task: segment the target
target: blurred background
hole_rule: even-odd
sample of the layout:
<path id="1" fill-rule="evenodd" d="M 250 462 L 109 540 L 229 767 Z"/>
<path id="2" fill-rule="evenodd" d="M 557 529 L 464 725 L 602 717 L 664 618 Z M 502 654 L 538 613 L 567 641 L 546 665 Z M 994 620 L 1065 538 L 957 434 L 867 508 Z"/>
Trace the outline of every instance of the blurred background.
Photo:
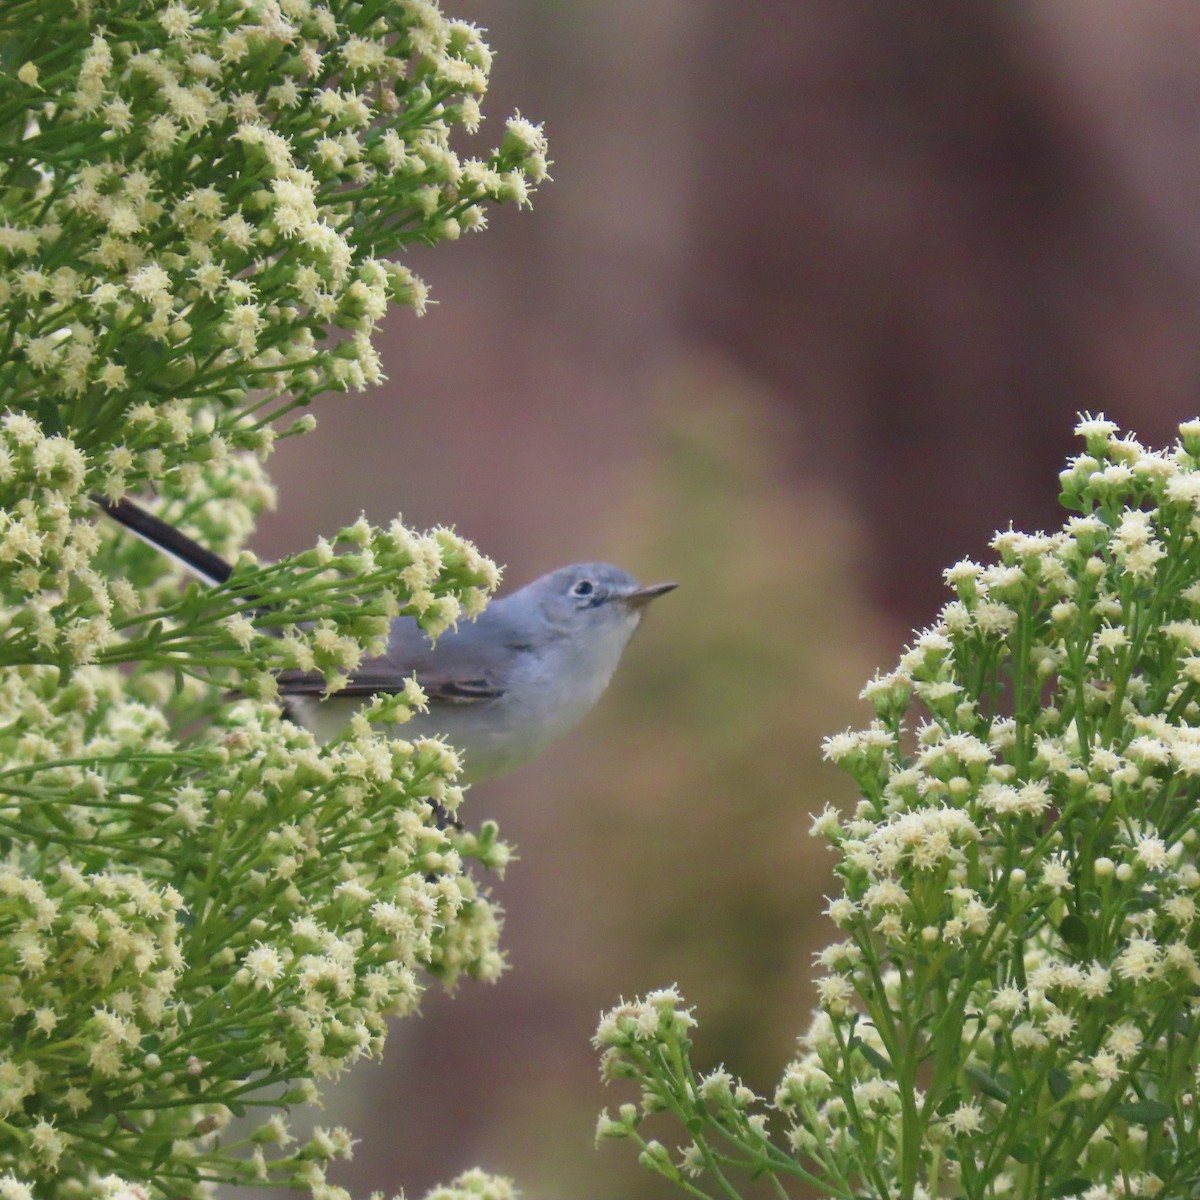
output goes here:
<path id="1" fill-rule="evenodd" d="M 422 321 L 399 312 L 386 331 L 384 389 L 324 402 L 317 435 L 284 444 L 273 465 L 282 507 L 262 525 L 256 548 L 266 556 L 300 548 L 357 516 L 454 525 L 505 566 L 510 587 L 566 562 L 597 557 L 682 588 L 653 607 L 603 703 L 576 733 L 518 774 L 470 793 L 466 821 L 495 817 L 521 854 L 501 886 L 511 970 L 496 986 L 464 984 L 453 998 L 430 990 L 421 1020 L 397 1024 L 384 1063 L 359 1069 L 333 1091 L 321 1120 L 351 1124 L 364 1142 L 337 1180 L 358 1194 L 404 1187 L 411 1196 L 473 1164 L 514 1176 L 528 1200 L 664 1197 L 668 1186 L 640 1172 L 627 1145 L 592 1146 L 596 1111 L 632 1097 L 600 1084 L 589 1040 L 600 1012 L 625 996 L 676 981 L 700 1018 L 696 1061 L 727 1066 L 768 1095 L 809 1018 L 811 955 L 833 937 L 820 909 L 831 887 L 829 854 L 806 835 L 812 810 L 853 800 L 843 777 L 819 760 L 820 737 L 869 718 L 856 694 L 876 667 L 891 667 L 910 630 L 932 621 L 943 598 L 941 570 L 964 555 L 982 556 L 996 527 L 1057 527 L 1056 484 L 1077 410 L 1103 411 L 1153 446 L 1169 443 L 1180 420 L 1200 413 L 1200 13 L 1192 0 L 1028 0 L 1022 3 L 655 0 L 444 0 L 447 11 L 487 26 L 497 56 L 481 147 L 514 108 L 547 125 L 554 167 L 531 212 L 498 212 L 488 233 L 411 257 L 439 302 Z"/>

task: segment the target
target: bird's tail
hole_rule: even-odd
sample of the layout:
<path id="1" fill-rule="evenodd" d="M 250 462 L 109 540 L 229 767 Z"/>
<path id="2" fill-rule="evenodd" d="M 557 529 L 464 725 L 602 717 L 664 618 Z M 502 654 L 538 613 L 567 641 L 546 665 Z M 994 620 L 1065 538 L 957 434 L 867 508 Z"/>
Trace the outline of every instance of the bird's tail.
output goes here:
<path id="1" fill-rule="evenodd" d="M 203 581 L 215 586 L 225 583 L 232 574 L 233 568 L 229 562 L 192 539 L 173 526 L 129 499 L 110 501 L 94 493 L 92 499 L 104 513 L 146 543 L 179 562 Z"/>

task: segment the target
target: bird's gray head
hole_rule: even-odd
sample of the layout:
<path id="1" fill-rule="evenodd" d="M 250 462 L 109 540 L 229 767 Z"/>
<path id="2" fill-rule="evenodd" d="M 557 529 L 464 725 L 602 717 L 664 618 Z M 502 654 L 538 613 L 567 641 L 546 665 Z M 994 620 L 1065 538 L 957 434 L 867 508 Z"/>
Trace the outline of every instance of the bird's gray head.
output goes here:
<path id="1" fill-rule="evenodd" d="M 622 647 L 636 628 L 647 604 L 653 599 L 675 588 L 676 583 L 664 583 L 641 587 L 632 575 L 608 563 L 580 563 L 558 569 L 540 578 L 523 590 L 526 597 L 535 602 L 549 629 L 566 638 L 582 636 L 618 642 Z"/>

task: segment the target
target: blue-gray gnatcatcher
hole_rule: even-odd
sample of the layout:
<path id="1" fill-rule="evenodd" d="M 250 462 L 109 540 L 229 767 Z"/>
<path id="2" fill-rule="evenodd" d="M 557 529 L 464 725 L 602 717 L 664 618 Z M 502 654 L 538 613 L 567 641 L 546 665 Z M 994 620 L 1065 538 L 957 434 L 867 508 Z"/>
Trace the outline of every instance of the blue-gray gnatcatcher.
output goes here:
<path id="1" fill-rule="evenodd" d="M 334 735 L 370 696 L 402 690 L 405 680 L 415 675 L 429 701 L 428 713 L 417 713 L 402 728 L 405 737 L 440 736 L 464 754 L 463 780 L 474 781 L 509 771 L 573 727 L 594 705 L 607 686 L 648 602 L 678 586 L 672 582 L 641 587 L 631 575 L 607 563 L 585 563 L 560 568 L 489 604 L 478 618 L 443 633 L 433 646 L 411 617 L 396 618 L 391 627 L 387 652 L 362 664 L 349 678 L 346 688 L 325 699 L 322 676 L 290 671 L 279 675 L 279 690 L 296 716 L 322 740 Z M 175 557 L 211 583 L 225 582 L 233 568 L 168 524 L 128 500 L 113 503 L 96 499 L 103 510 L 144 540 Z"/>

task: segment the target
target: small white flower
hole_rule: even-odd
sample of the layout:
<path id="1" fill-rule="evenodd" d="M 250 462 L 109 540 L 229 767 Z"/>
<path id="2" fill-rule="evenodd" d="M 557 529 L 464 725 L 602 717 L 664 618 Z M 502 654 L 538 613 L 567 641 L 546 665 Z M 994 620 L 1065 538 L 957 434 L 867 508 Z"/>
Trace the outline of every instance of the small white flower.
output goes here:
<path id="1" fill-rule="evenodd" d="M 1116 958 L 1115 969 L 1118 976 L 1137 982 L 1153 977 L 1162 954 L 1161 947 L 1152 939 L 1145 937 L 1134 937 Z"/>
<path id="2" fill-rule="evenodd" d="M 1100 437 L 1106 439 L 1110 438 L 1118 432 L 1119 427 L 1116 423 L 1109 420 L 1101 413 L 1094 417 L 1082 412 L 1075 427 L 1075 432 L 1078 436 L 1086 438 Z"/>
<path id="3" fill-rule="evenodd" d="M 1122 1022 L 1111 1030 L 1106 1041 L 1108 1048 L 1119 1061 L 1127 1061 L 1137 1054 L 1143 1043 L 1143 1036 L 1136 1026 L 1128 1022 Z"/>
<path id="4" fill-rule="evenodd" d="M 983 1113 L 979 1106 L 973 1103 L 964 1103 L 946 1118 L 946 1124 L 957 1135 L 968 1135 L 979 1132 L 983 1128 L 984 1120 Z"/>

